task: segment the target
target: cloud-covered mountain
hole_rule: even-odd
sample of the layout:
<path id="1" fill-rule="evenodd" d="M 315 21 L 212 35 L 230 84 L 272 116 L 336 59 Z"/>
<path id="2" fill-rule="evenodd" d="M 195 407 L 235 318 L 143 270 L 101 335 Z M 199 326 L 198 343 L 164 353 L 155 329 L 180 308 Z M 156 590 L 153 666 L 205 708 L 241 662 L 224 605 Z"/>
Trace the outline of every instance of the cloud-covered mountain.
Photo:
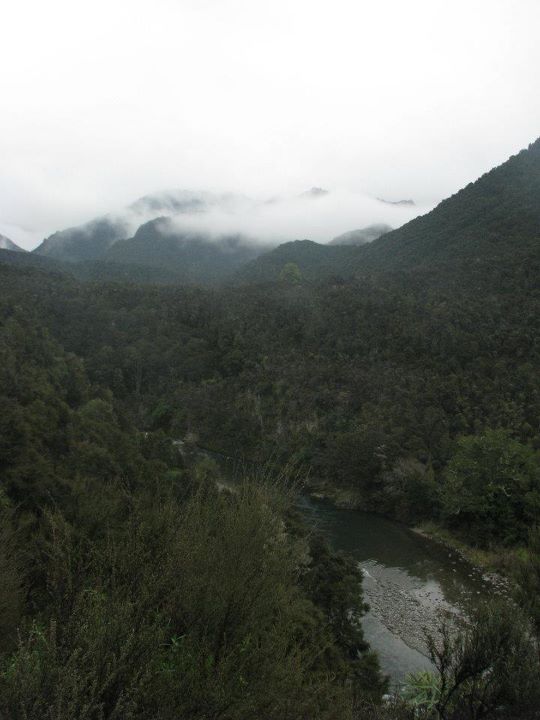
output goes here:
<path id="1" fill-rule="evenodd" d="M 346 232 L 332 239 L 329 244 L 332 245 L 362 245 L 373 241 L 392 230 L 392 226 L 382 223 L 378 224 L 373 224 L 363 228 Z"/>
<path id="2" fill-rule="evenodd" d="M 371 272 L 420 271 L 433 282 L 466 283 L 474 276 L 483 285 L 489 277 L 501 282 L 501 273 L 526 275 L 536 284 L 540 269 L 540 140 L 439 204 L 435 209 L 392 231 L 383 222 L 337 236 L 330 244 L 318 243 L 311 240 L 279 242 L 281 238 L 293 237 L 305 222 L 320 230 L 326 220 L 346 222 L 351 208 L 357 213 L 356 204 L 331 193 L 320 195 L 313 202 L 302 196 L 274 198 L 272 202 L 257 202 L 241 196 L 175 191 L 146 196 L 127 208 L 123 215 L 100 218 L 81 226 L 53 234 L 34 253 L 18 255 L 57 261 L 63 270 L 71 263 L 75 275 L 92 279 L 122 279 L 151 282 L 213 283 L 235 279 L 245 282 L 272 281 L 278 279 L 285 263 L 295 263 L 306 280 L 358 276 Z M 392 206 L 389 211 L 398 219 L 411 211 Z M 364 209 L 371 212 L 374 206 L 367 204 Z"/>
<path id="3" fill-rule="evenodd" d="M 380 203 L 366 196 L 313 187 L 300 195 L 278 196 L 271 199 L 255 199 L 239 194 L 170 190 L 143 196 L 119 212 L 97 218 L 84 224 L 56 232 L 43 241 L 33 254 L 66 263 L 90 263 L 83 272 L 97 279 L 104 277 L 141 278 L 141 267 L 155 269 L 147 276 L 155 281 L 157 268 L 162 268 L 163 281 L 177 280 L 199 282 L 213 282 L 227 278 L 241 266 L 283 242 L 291 242 L 302 236 L 327 242 L 338 229 L 349 226 L 358 219 L 381 217 Z M 371 240 L 389 227 L 379 222 L 342 241 L 352 245 Z M 398 225 L 411 218 L 410 209 L 388 208 L 382 213 Z"/>
<path id="4" fill-rule="evenodd" d="M 118 241 L 104 254 L 103 261 L 126 265 L 135 265 L 162 269 L 174 274 L 178 281 L 199 283 L 216 282 L 224 279 L 241 266 L 268 250 L 269 246 L 254 241 L 239 234 L 225 234 L 216 237 L 197 230 L 182 230 L 173 217 L 160 217 L 144 224 L 138 229 L 133 238 Z"/>
<path id="5" fill-rule="evenodd" d="M 284 263 L 293 261 L 309 279 L 321 279 L 337 275 L 342 277 L 359 276 L 370 272 L 411 271 L 433 282 L 450 285 L 454 283 L 500 283 L 519 274 L 523 282 L 538 283 L 540 268 L 540 138 L 528 147 L 439 204 L 434 210 L 409 222 L 399 229 L 383 234 L 377 239 L 359 246 L 337 244 L 325 245 L 290 243 L 252 262 L 241 271 L 242 279 L 250 281 L 277 280 Z"/>
<path id="6" fill-rule="evenodd" d="M 33 252 L 36 254 L 67 262 L 76 262 L 100 258 L 114 243 L 123 238 L 129 236 L 130 226 L 126 219 L 109 217 L 105 216 L 91 221 L 83 225 L 66 229 L 55 233 L 44 240 Z"/>
<path id="7" fill-rule="evenodd" d="M 376 200 L 384 204 L 396 206 L 407 207 L 413 207 L 417 204 L 411 199 L 403 199 L 395 201 L 385 199 L 380 197 Z"/>
<path id="8" fill-rule="evenodd" d="M 8 238 L 0 234 L 0 249 L 5 250 L 17 252 L 25 252 L 24 250 Z"/>
<path id="9" fill-rule="evenodd" d="M 134 237 L 139 229 L 148 222 L 163 216 L 173 218 L 194 218 L 194 223 L 203 216 L 218 211 L 231 213 L 233 207 L 245 206 L 250 203 L 245 197 L 228 194 L 217 194 L 174 190 L 147 195 L 140 198 L 126 208 L 113 215 L 102 216 L 84 224 L 56 232 L 44 240 L 33 252 L 66 262 L 76 262 L 94 260 L 105 260 L 110 249 L 118 242 Z M 133 247 L 141 247 L 137 243 Z"/>

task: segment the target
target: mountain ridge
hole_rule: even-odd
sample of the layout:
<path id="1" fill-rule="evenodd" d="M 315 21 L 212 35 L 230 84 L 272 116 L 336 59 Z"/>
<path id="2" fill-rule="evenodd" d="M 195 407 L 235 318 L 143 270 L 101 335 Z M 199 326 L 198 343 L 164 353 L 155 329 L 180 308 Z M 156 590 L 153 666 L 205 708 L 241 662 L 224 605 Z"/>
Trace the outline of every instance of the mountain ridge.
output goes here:
<path id="1" fill-rule="evenodd" d="M 514 262 L 508 252 L 510 244 L 526 255 L 537 255 L 540 244 L 540 137 L 530 145 L 441 202 L 430 212 L 414 219 L 363 248 L 362 261 L 366 269 L 404 270 L 429 266 L 450 266 L 477 259 L 498 252 L 508 256 L 508 262 Z"/>
<path id="2" fill-rule="evenodd" d="M 505 273 L 521 274 L 529 284 L 536 268 L 540 272 L 540 138 L 524 149 L 444 200 L 431 211 L 414 219 L 397 229 L 382 235 L 372 242 L 350 247 L 348 253 L 338 252 L 344 248 L 338 245 L 320 246 L 320 251 L 311 246 L 289 245 L 286 252 L 277 249 L 271 259 L 261 256 L 242 271 L 242 279 L 254 282 L 277 280 L 281 271 L 276 262 L 282 256 L 285 262 L 296 263 L 310 280 L 322 280 L 334 276 L 360 278 L 373 273 L 423 273 L 430 283 L 474 282 L 481 285 L 498 283 Z"/>
<path id="3" fill-rule="evenodd" d="M 9 251 L 13 252 L 17 252 L 26 253 L 27 251 L 22 248 L 15 243 L 9 238 L 5 236 L 0 234 L 0 249 Z"/>

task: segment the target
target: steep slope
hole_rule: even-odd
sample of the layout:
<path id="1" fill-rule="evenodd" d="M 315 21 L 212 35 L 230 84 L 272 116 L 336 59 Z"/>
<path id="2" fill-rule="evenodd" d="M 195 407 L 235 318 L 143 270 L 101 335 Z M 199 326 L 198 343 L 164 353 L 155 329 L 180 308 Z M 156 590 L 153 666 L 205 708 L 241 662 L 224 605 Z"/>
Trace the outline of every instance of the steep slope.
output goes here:
<path id="1" fill-rule="evenodd" d="M 539 257 L 540 249 L 540 138 L 530 146 L 441 203 L 431 212 L 412 221 L 363 248 L 358 258 L 357 269 L 395 270 L 422 269 L 436 270 L 460 268 L 467 272 L 476 265 L 481 266 L 496 264 L 514 266 Z"/>
<path id="2" fill-rule="evenodd" d="M 361 245 L 337 245 L 325 246 L 307 241 L 286 244 L 256 260 L 239 273 L 242 280 L 258 281 L 275 280 L 286 262 L 295 262 L 306 279 L 319 280 L 334 276 L 348 277 L 391 272 L 413 272 L 431 285 L 450 286 L 458 282 L 463 286 L 509 291 L 518 285 L 537 288 L 540 275 L 540 139 L 527 148 L 442 202 L 431 212 L 415 219 L 398 229 L 387 233 L 372 242 Z"/>
<path id="3" fill-rule="evenodd" d="M 108 250 L 119 241 L 131 238 L 138 229 L 148 222 L 163 216 L 172 217 L 176 216 L 199 215 L 215 210 L 228 212 L 233 208 L 247 207 L 251 202 L 246 197 L 230 194 L 218 194 L 177 190 L 170 190 L 144 196 L 114 215 L 109 215 L 96 218 L 84 224 L 56 232 L 44 240 L 34 253 L 67 262 L 105 261 Z M 129 263 L 137 263 L 136 258 L 128 258 Z"/>
<path id="4" fill-rule="evenodd" d="M 181 231 L 171 217 L 193 215 L 236 208 L 252 201 L 241 196 L 173 191 L 146 196 L 129 207 L 124 216 L 99 218 L 83 226 L 62 231 L 45 240 L 35 253 L 64 261 L 94 263 L 84 271 L 89 278 L 113 277 L 138 278 L 145 276 L 142 268 L 160 268 L 160 273 L 150 273 L 152 281 L 215 282 L 234 277 L 241 282 L 263 282 L 276 280 L 286 263 L 296 263 L 304 279 L 315 280 L 338 276 L 345 277 L 390 271 L 413 271 L 429 275 L 437 283 L 467 282 L 474 276 L 474 284 L 498 284 L 505 273 L 527 275 L 527 282 L 535 282 L 540 265 L 540 140 L 441 203 L 432 211 L 391 232 L 382 227 L 373 226 L 337 237 L 327 246 L 305 240 L 286 243 L 275 249 L 252 243 L 238 234 L 218 235 L 216 239 L 201 232 Z M 320 196 L 320 189 L 313 189 L 306 196 Z M 159 212 L 162 216 L 141 224 Z M 382 230 L 384 235 L 373 240 Z"/>
<path id="5" fill-rule="evenodd" d="M 63 261 L 70 262 L 93 260 L 102 256 L 110 246 L 120 239 L 129 236 L 129 226 L 127 222 L 121 219 L 102 217 L 80 226 L 69 228 L 55 233 L 44 240 L 40 246 L 33 251 L 36 254 Z"/>
<path id="6" fill-rule="evenodd" d="M 15 252 L 21 252 L 23 253 L 27 251 L 17 245 L 12 241 L 8 238 L 0 234 L 0 249 Z"/>

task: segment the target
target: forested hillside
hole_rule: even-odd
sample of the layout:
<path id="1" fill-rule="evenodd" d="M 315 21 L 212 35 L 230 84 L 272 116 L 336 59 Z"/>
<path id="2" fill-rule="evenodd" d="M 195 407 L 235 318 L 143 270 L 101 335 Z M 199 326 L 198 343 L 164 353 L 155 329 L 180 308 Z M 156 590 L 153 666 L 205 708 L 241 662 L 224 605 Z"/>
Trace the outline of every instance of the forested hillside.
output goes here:
<path id="1" fill-rule="evenodd" d="M 356 490 L 364 506 L 407 518 L 422 517 L 443 511 L 438 485 L 461 437 L 501 428 L 536 451 L 540 446 L 538 347 L 540 309 L 538 293 L 525 286 L 485 297 L 432 291 L 424 282 L 354 282 L 315 286 L 284 280 L 275 284 L 205 291 L 201 289 L 84 285 L 52 275 L 2 268 L 3 285 L 12 302 L 30 312 L 30 305 L 36 308 L 41 321 L 66 348 L 83 358 L 92 380 L 108 387 L 142 430 L 162 429 L 176 438 L 195 433 L 203 447 L 264 462 L 272 457 L 278 463 L 293 459 L 310 470 L 313 480 Z M 524 521 L 520 538 L 529 524 Z"/>
<path id="2" fill-rule="evenodd" d="M 170 218 L 162 217 L 144 224 L 138 229 L 133 238 L 122 240 L 114 244 L 102 258 L 102 265 L 112 262 L 128 266 L 133 265 L 144 266 L 172 274 L 177 283 L 212 284 L 223 281 L 231 277 L 235 270 L 267 250 L 267 246 L 236 234 L 217 237 L 201 232 L 190 232 L 180 229 Z"/>
<path id="3" fill-rule="evenodd" d="M 385 685 L 358 622 L 364 611 L 359 567 L 307 532 L 293 509 L 292 494 L 279 469 L 290 465 L 319 492 L 407 522 L 434 521 L 471 545 L 494 552 L 515 582 L 514 606 L 486 610 L 460 636 L 432 649 L 447 718 L 534 717 L 539 703 L 538 656 L 540 557 L 540 323 L 538 183 L 539 142 L 423 217 L 367 246 L 324 247 L 306 241 L 288 244 L 254 261 L 240 283 L 217 287 L 79 281 L 66 273 L 26 266 L 9 252 L 0 267 L 1 518 L 0 582 L 0 718 L 193 718 L 288 718 L 397 717 L 377 704 Z M 219 492 L 219 470 L 193 453 L 179 454 L 175 440 L 235 457 L 281 480 L 261 483 L 250 471 L 234 491 Z M 410 719 L 415 712 L 407 705 L 398 711 Z"/>
<path id="4" fill-rule="evenodd" d="M 10 296 L 0 305 L 0 472 L 0 716 L 2 720 L 102 718 L 243 718 L 350 717 L 355 705 L 378 700 L 385 684 L 363 638 L 360 619 L 364 611 L 360 572 L 347 557 L 331 552 L 321 539 L 307 534 L 292 507 L 293 491 L 287 479 L 241 477 L 234 492 L 217 492 L 215 467 L 184 458 L 163 432 L 141 432 L 132 424 L 109 389 L 88 377 L 82 360 L 61 348 L 42 323 Z"/>
<path id="5" fill-rule="evenodd" d="M 524 268 L 527 262 L 534 261 L 534 270 L 538 267 L 540 248 L 540 137 L 530 146 L 441 203 L 435 210 L 408 223 L 394 232 L 385 235 L 366 248 L 362 261 L 369 269 L 407 270 L 415 268 L 466 271 L 469 264 L 476 275 L 496 269 Z"/>
<path id="6" fill-rule="evenodd" d="M 321 280 L 336 275 L 343 275 L 348 259 L 354 256 L 353 248 L 347 245 L 343 246 L 325 245 L 308 240 L 298 240 L 291 242 L 285 243 L 246 264 L 237 271 L 234 279 L 238 282 L 247 282 L 256 283 L 273 282 L 279 279 L 284 268 L 292 265 L 299 269 L 298 278 L 313 281 Z"/>
<path id="7" fill-rule="evenodd" d="M 533 285 L 537 283 L 540 260 L 540 138 L 529 147 L 439 204 L 434 210 L 409 222 L 403 226 L 359 247 L 342 248 L 311 243 L 290 243 L 256 260 L 242 270 L 242 278 L 256 282 L 277 280 L 284 262 L 296 262 L 308 280 L 355 277 L 360 278 L 373 273 L 418 273 L 432 285 L 486 290 L 507 283 L 509 293 L 516 273 Z"/>

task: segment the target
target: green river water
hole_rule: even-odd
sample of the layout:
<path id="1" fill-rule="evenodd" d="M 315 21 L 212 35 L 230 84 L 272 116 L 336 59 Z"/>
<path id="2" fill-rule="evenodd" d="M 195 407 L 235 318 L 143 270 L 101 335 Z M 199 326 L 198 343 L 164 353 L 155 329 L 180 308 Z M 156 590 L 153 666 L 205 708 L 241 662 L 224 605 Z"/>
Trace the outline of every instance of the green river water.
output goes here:
<path id="1" fill-rule="evenodd" d="M 435 633 L 441 617 L 458 618 L 466 614 L 485 596 L 496 591 L 482 573 L 446 547 L 421 536 L 399 523 L 370 513 L 336 508 L 328 501 L 303 497 L 299 504 L 307 519 L 325 533 L 334 548 L 346 551 L 356 558 L 364 572 L 364 593 L 370 609 L 363 622 L 366 638 L 379 655 L 382 669 L 390 677 L 393 684 L 401 682 L 407 673 L 431 668 L 425 644 L 425 630 Z"/>

